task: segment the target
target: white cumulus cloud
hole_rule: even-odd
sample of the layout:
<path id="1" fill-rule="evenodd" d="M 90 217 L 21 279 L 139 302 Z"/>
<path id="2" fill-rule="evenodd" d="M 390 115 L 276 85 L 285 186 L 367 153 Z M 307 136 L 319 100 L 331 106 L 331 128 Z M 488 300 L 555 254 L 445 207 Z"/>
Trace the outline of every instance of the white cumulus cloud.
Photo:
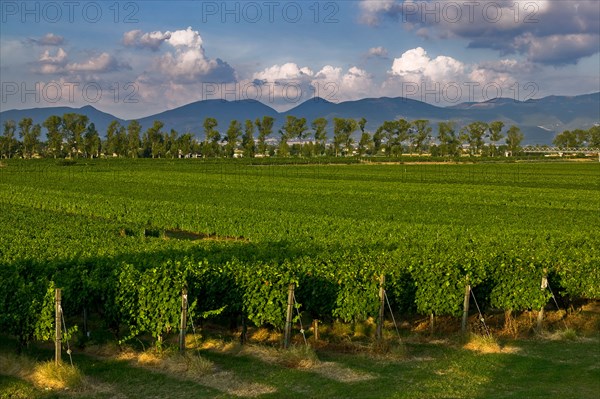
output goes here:
<path id="1" fill-rule="evenodd" d="M 190 26 L 185 30 L 180 30 L 172 32 L 167 32 L 171 36 L 166 40 L 169 44 L 176 47 L 201 48 L 203 43 L 202 39 L 198 31 L 194 31 Z"/>
<path id="2" fill-rule="evenodd" d="M 331 65 L 325 65 L 315 73 L 310 67 L 301 67 L 295 63 L 290 62 L 282 64 L 276 64 L 253 74 L 250 83 L 261 85 L 263 94 L 269 89 L 269 98 L 264 96 L 263 100 L 267 100 L 268 104 L 279 110 L 285 110 L 297 105 L 311 98 L 320 97 L 332 102 L 355 100 L 370 94 L 374 86 L 372 75 L 363 69 L 353 66 L 344 71 L 343 68 Z"/>
<path id="3" fill-rule="evenodd" d="M 127 63 L 119 61 L 116 57 L 105 52 L 87 59 L 81 62 L 68 62 L 68 54 L 63 48 L 59 48 L 54 54 L 49 50 L 45 50 L 39 57 L 33 71 L 42 74 L 70 74 L 82 72 L 87 73 L 100 73 L 111 72 L 131 68 Z"/>
<path id="4" fill-rule="evenodd" d="M 429 57 L 426 51 L 421 47 L 409 50 L 402 54 L 401 57 L 394 59 L 390 73 L 408 80 L 418 82 L 422 80 L 440 81 L 444 81 L 461 79 L 465 72 L 465 64 L 460 61 L 448 56 L 439 56 L 433 59 Z"/>
<path id="5" fill-rule="evenodd" d="M 394 59 L 387 78 L 382 85 L 381 90 L 383 94 L 395 97 L 408 97 L 438 105 L 447 105 L 461 102 L 478 101 L 496 97 L 517 97 L 516 99 L 523 100 L 527 88 L 531 88 L 531 78 L 539 72 L 539 67 L 535 63 L 520 61 L 511 58 L 475 63 L 467 63 L 446 55 L 440 55 L 436 57 L 430 57 L 425 49 L 418 47 L 405 52 L 399 57 Z"/>
<path id="6" fill-rule="evenodd" d="M 312 77 L 314 75 L 312 70 L 307 67 L 299 67 L 297 64 L 290 62 L 280 65 L 276 64 L 261 71 L 253 74 L 253 78 L 257 80 L 261 80 L 269 82 L 274 82 L 284 80 L 300 79 Z"/>
<path id="7" fill-rule="evenodd" d="M 316 79 L 323 81 L 338 81 L 342 75 L 342 68 L 338 67 L 334 67 L 330 65 L 325 65 L 316 75 Z"/>
<path id="8" fill-rule="evenodd" d="M 208 57 L 203 46 L 204 42 L 199 32 L 191 27 L 182 30 L 144 32 L 137 30 L 126 32 L 123 37 L 123 44 L 127 46 L 151 50 L 158 53 L 149 58 L 147 63 L 149 67 L 136 77 L 135 84 L 142 99 L 153 107 L 162 107 L 166 105 L 170 108 L 177 107 L 190 102 L 204 99 L 206 84 L 215 85 L 219 88 L 221 84 L 235 84 L 238 80 L 235 70 L 226 62 L 218 58 L 213 59 Z"/>
<path id="9" fill-rule="evenodd" d="M 132 30 L 124 33 L 123 38 L 123 44 L 126 46 L 140 48 L 146 48 L 150 49 L 154 51 L 158 50 L 162 43 L 171 37 L 171 33 L 167 31 L 163 33 L 159 31 L 149 32 L 145 33 L 140 30 Z"/>
<path id="10" fill-rule="evenodd" d="M 45 50 L 41 55 L 39 59 L 39 61 L 43 63 L 62 64 L 67 58 L 67 54 L 65 50 L 61 48 L 59 48 L 55 54 L 56 55 L 51 55 L 49 50 Z"/>
<path id="11" fill-rule="evenodd" d="M 63 48 L 59 48 L 55 53 L 51 53 L 50 50 L 46 50 L 39 56 L 38 61 L 33 69 L 34 72 L 42 74 L 58 74 L 64 72 L 64 68 L 67 62 L 68 56 L 67 52 Z"/>
<path id="12" fill-rule="evenodd" d="M 206 56 L 203 46 L 203 41 L 199 32 L 187 26 L 187 29 L 162 32 L 163 31 L 144 32 L 137 30 L 128 31 L 123 36 L 123 44 L 127 46 L 157 51 L 164 45 L 168 46 L 164 53 L 153 59 L 154 70 L 178 84 L 185 83 L 192 83 L 200 79 L 217 82 L 236 81 L 235 72 L 226 62 L 219 59 L 211 59 Z"/>
<path id="13" fill-rule="evenodd" d="M 71 72 L 109 72 L 121 69 L 127 69 L 131 68 L 127 64 L 121 63 L 113 56 L 105 52 L 79 63 L 71 63 L 66 65 L 66 69 Z"/>

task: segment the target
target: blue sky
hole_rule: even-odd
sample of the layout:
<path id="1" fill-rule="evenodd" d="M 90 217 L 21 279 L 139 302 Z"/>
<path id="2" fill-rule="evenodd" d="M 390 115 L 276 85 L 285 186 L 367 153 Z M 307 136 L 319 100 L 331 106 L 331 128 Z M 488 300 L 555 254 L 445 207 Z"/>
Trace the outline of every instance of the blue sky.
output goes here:
<path id="1" fill-rule="evenodd" d="M 366 0 L 362 1 L 149 1 L 1 2 L 0 48 L 1 110 L 62 105 L 77 107 L 90 105 L 123 118 L 137 118 L 199 100 L 219 98 L 259 100 L 281 111 L 317 95 L 336 102 L 367 97 L 404 96 L 443 106 L 468 101 L 480 101 L 500 96 L 524 100 L 550 95 L 574 95 L 600 91 L 600 2 L 596 0 L 459 0 Z"/>

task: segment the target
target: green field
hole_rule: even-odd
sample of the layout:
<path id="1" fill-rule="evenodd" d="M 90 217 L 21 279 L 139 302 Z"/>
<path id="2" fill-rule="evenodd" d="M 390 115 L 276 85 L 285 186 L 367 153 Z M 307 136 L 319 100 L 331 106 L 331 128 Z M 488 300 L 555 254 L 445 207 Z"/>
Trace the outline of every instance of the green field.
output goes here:
<path id="1" fill-rule="evenodd" d="M 105 227 L 97 224 L 150 225 L 157 228 L 178 228 L 195 232 L 216 233 L 221 236 L 242 236 L 254 243 L 287 242 L 301 245 L 310 240 L 317 245 L 360 246 L 364 248 L 397 244 L 403 240 L 422 236 L 434 239 L 440 235 L 483 237 L 490 239 L 512 236 L 537 236 L 545 234 L 551 237 L 578 235 L 588 238 L 600 219 L 600 163 L 409 165 L 249 165 L 241 163 L 224 162 L 140 160 L 136 161 L 85 161 L 73 166 L 56 166 L 53 161 L 11 162 L 0 170 L 0 199 L 3 207 L 16 208 L 32 217 L 47 218 L 57 221 L 46 228 L 60 229 L 75 223 L 95 225 L 98 231 Z M 77 242 L 82 251 L 94 246 L 82 239 Z M 8 220 L 2 220 L 17 229 L 28 228 Z M 3 212 L 9 219 L 13 212 Z M 68 249 L 68 236 L 63 245 Z"/>
<path id="2" fill-rule="evenodd" d="M 80 160 L 73 164 L 51 160 L 3 161 L 0 172 L 0 328 L 22 344 L 52 337 L 52 288 L 61 287 L 67 324 L 79 326 L 72 339 L 82 341 L 83 312 L 89 315 L 92 326 L 89 342 L 133 342 L 137 339 L 160 347 L 163 339 L 173 336 L 178 326 L 181 288 L 190 290 L 191 317 L 228 325 L 246 318 L 251 326 L 280 330 L 284 323 L 288 283 L 297 283 L 296 296 L 304 318 L 355 323 L 377 316 L 379 275 L 384 275 L 392 309 L 398 318 L 411 315 L 459 316 L 465 284 L 471 285 L 484 311 L 523 311 L 551 303 L 549 290 L 540 290 L 540 279 L 546 274 L 561 303 L 600 298 L 600 163 L 589 162 L 438 164 L 391 164 L 305 165 L 193 160 Z M 590 397 L 598 387 L 590 378 L 599 376 L 593 349 L 598 346 L 597 338 L 563 347 L 554 343 L 523 342 L 524 352 L 478 356 L 457 347 L 409 346 L 411 358 L 432 357 L 432 362 L 393 362 L 378 369 L 377 361 L 328 353 L 319 355 L 378 374 L 374 384 L 387 387 L 370 392 L 370 383 L 362 382 L 346 393 L 344 384 L 306 377 L 304 371 L 263 369 L 245 357 L 207 353 L 208 358 L 250 378 L 257 367 L 256 381 L 273 383 L 279 393 L 264 397 L 291 397 L 299 389 L 312 397 L 536 397 Z M 563 389 L 562 383 L 551 384 L 541 353 L 552 352 L 571 360 L 582 390 Z M 121 363 L 104 363 L 95 370 L 92 359 L 79 359 L 84 373 L 104 381 L 117 372 L 143 373 Z M 202 397 L 226 397 L 216 392 L 189 383 L 185 389 Z M 514 370 L 533 370 L 539 381 L 528 391 L 526 379 Z M 0 387 L 22 383 L 3 377 Z M 436 372 L 445 368 L 456 371 L 445 376 Z M 557 360 L 561 376 L 568 367 Z M 152 381 L 145 371 L 140 381 Z"/>

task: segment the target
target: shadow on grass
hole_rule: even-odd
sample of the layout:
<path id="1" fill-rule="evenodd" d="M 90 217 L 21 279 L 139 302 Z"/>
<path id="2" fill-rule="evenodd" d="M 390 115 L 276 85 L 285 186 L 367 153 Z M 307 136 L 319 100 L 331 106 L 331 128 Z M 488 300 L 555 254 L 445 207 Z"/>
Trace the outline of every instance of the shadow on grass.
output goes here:
<path id="1" fill-rule="evenodd" d="M 374 375 L 376 379 L 353 382 L 342 382 L 327 378 L 311 369 L 290 368 L 264 361 L 251 355 L 205 350 L 200 354 L 216 364 L 215 378 L 225 379 L 219 382 L 227 386 L 227 377 L 272 387 L 274 392 L 255 395 L 259 398 L 388 398 L 402 399 L 457 398 L 471 399 L 540 398 L 595 399 L 600 388 L 600 376 L 598 340 L 594 339 L 564 342 L 528 340 L 509 343 L 520 349 L 517 353 L 482 354 L 464 349 L 456 343 L 408 343 L 409 358 L 403 360 L 388 361 L 366 355 L 354 355 L 320 351 L 319 358 L 325 364 L 332 362 L 342 367 Z M 74 362 L 94 384 L 93 388 L 79 396 L 87 398 L 224 398 L 245 396 L 242 391 L 234 396 L 225 389 L 217 389 L 195 381 L 188 381 L 168 375 L 133 366 L 126 361 L 75 355 Z M 49 393 L 38 390 L 23 382 L 9 377 L 0 377 L 0 391 L 16 393 L 13 397 L 58 398 L 73 397 L 72 393 Z M 46 361 L 52 358 L 51 350 L 33 348 L 27 351 L 28 356 Z M 10 347 L 3 338 L 2 350 Z"/>

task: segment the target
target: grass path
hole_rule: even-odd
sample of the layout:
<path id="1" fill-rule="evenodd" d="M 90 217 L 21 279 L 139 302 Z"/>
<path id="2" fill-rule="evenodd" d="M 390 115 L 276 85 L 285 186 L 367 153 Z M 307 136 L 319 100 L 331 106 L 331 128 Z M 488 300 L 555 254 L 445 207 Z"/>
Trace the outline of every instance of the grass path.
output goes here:
<path id="1" fill-rule="evenodd" d="M 0 398 L 87 398 L 94 399 L 115 398 L 119 399 L 140 398 L 240 398 L 248 397 L 265 398 L 411 398 L 471 398 L 476 399 L 519 398 L 595 399 L 600 391 L 600 339 L 596 338 L 578 338 L 574 341 L 520 340 L 505 343 L 512 350 L 484 354 L 444 340 L 426 343 L 412 342 L 407 345 L 407 355 L 403 358 L 384 357 L 365 354 L 345 354 L 333 352 L 317 352 L 318 360 L 303 366 L 289 367 L 278 361 L 272 350 L 257 346 L 246 347 L 236 351 L 202 350 L 201 356 L 214 364 L 214 369 L 203 375 L 193 376 L 149 369 L 123 359 L 101 358 L 79 354 L 75 355 L 74 361 L 86 377 L 86 386 L 78 391 L 48 391 L 17 378 L 0 374 Z M 28 357 L 43 360 L 51 358 L 51 352 L 39 349 L 28 352 Z M 6 352 L 9 348 L 3 345 L 2 351 Z"/>

